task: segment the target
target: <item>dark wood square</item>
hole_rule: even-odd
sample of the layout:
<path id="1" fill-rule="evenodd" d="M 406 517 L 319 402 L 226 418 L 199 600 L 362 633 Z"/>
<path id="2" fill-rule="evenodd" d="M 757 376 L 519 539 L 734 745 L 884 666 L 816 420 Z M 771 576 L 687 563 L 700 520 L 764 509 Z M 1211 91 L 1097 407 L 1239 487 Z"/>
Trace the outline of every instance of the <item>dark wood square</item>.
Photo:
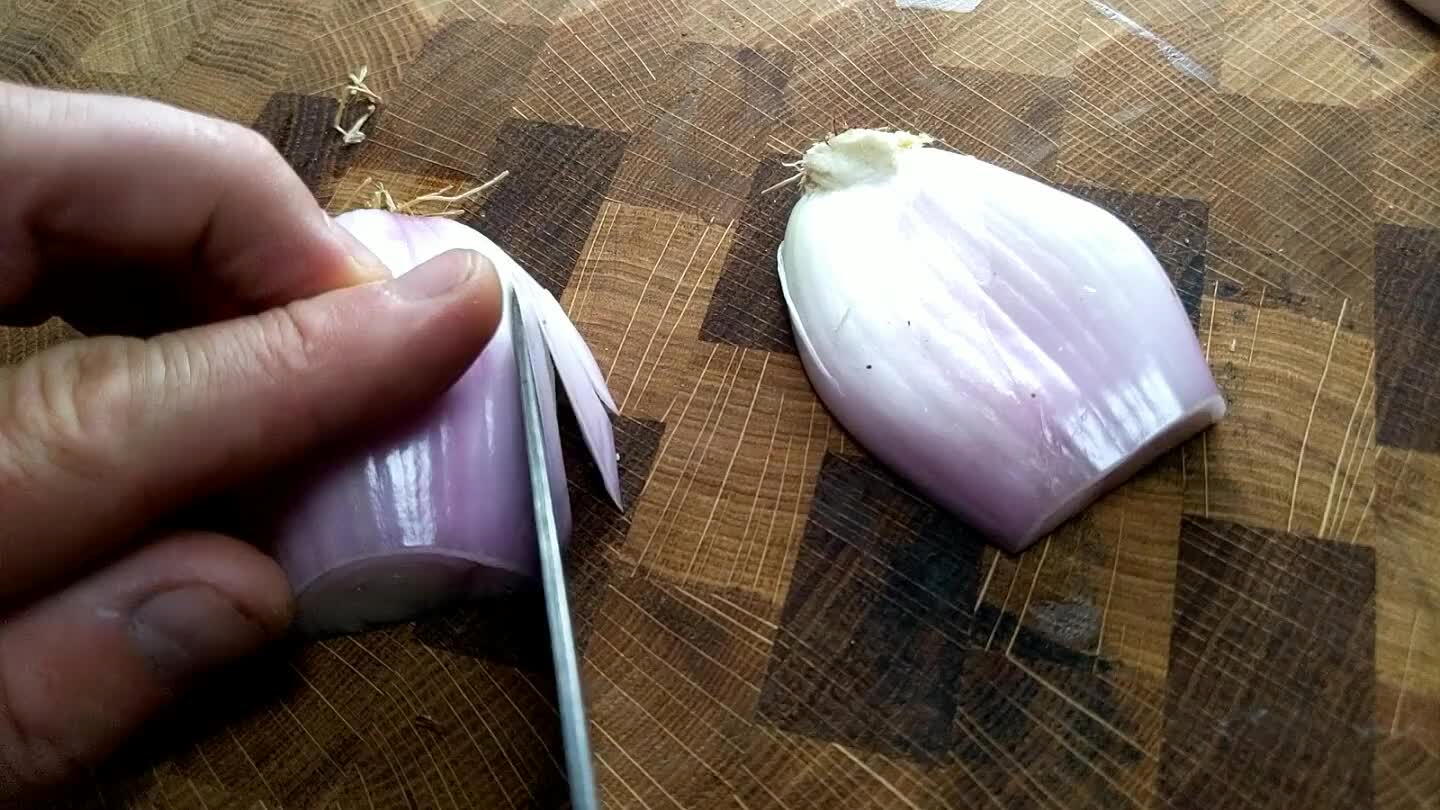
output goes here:
<path id="1" fill-rule="evenodd" d="M 767 351 L 794 354 L 796 350 L 788 311 L 784 303 L 778 276 L 777 250 L 783 240 L 789 211 L 801 195 L 795 184 L 764 194 L 771 186 L 793 175 L 796 170 L 783 165 L 789 158 L 773 155 L 761 163 L 753 177 L 746 205 L 738 220 L 730 249 L 726 256 L 700 331 L 701 340 Z"/>
<path id="2" fill-rule="evenodd" d="M 512 174 L 491 192 L 478 213 L 465 216 L 461 220 L 484 232 L 553 294 L 560 297 L 574 269 L 628 142 L 625 134 L 582 127 L 510 119 L 501 127 L 483 176 L 490 177 L 508 169 Z"/>
<path id="3" fill-rule="evenodd" d="M 335 97 L 280 92 L 272 95 L 252 127 L 270 140 L 300 178 L 322 203 L 328 198 L 343 145 L 337 138 L 333 126 L 339 103 Z"/>
<path id="4" fill-rule="evenodd" d="M 1440 231 L 1382 224 L 1377 230 L 1376 251 L 1376 349 L 1377 441 L 1384 445 L 1433 452 L 1440 451 L 1440 362 L 1435 339 L 1440 326 L 1440 247 Z"/>
<path id="5" fill-rule="evenodd" d="M 953 687 L 960 679 L 979 580 L 980 546 L 971 531 L 916 497 L 892 477 L 868 461 L 826 455 L 759 705 L 760 718 L 785 730 L 882 751 L 919 756 L 940 754 L 959 742 L 953 720 L 958 700 Z"/>
<path id="6" fill-rule="evenodd" d="M 1176 808 L 1367 808 L 1372 804 L 1375 700 L 1375 553 L 1369 548 L 1259 530 L 1216 520 L 1186 518 L 1182 526 L 1165 716 L 1165 743 L 1161 779 L 1163 799 Z"/>
<path id="7" fill-rule="evenodd" d="M 962 738 L 954 756 L 965 765 L 965 772 L 1006 807 L 1051 807 L 1057 799 L 1066 807 L 1105 808 L 1144 806 L 1152 792 L 1150 759 L 1160 724 L 1157 685 L 1132 673 L 1103 666 L 1094 671 L 1042 662 L 1021 664 L 1001 651 L 975 651 L 966 657 L 963 681 L 957 685 L 960 704 L 956 722 Z M 957 793 L 957 804 L 969 806 Z"/>

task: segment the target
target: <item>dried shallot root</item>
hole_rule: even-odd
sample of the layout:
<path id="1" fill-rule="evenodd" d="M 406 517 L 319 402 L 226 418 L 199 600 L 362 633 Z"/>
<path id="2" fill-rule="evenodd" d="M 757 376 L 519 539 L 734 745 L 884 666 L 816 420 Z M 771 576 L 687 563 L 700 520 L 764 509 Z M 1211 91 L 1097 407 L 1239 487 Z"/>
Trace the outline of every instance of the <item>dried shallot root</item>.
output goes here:
<path id="1" fill-rule="evenodd" d="M 339 95 L 333 128 L 341 137 L 343 144 L 354 145 L 364 142 L 366 135 L 361 129 L 375 113 L 381 101 L 380 96 L 370 89 L 366 83 L 368 75 L 368 66 L 362 66 L 357 70 L 347 75 L 348 81 L 343 87 Z M 364 110 L 357 118 L 347 125 L 343 124 L 345 114 L 352 103 L 364 104 Z"/>

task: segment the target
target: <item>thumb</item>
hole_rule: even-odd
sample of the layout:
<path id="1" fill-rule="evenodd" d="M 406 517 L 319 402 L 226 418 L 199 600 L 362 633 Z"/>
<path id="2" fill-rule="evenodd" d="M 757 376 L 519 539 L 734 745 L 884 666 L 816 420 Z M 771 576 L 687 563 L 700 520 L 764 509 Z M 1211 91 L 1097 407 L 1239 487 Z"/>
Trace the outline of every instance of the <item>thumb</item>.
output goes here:
<path id="1" fill-rule="evenodd" d="M 269 469 L 298 460 L 311 448 L 433 398 L 451 385 L 483 349 L 498 325 L 502 308 L 500 283 L 490 262 L 474 252 L 451 250 L 395 279 L 338 290 L 247 317 L 145 339 L 106 338 L 76 341 L 45 352 L 0 377 L 0 513 L 7 516 L 0 534 L 0 603 L 44 584 L 134 538 L 149 523 L 192 500 L 255 478 Z"/>
<path id="2" fill-rule="evenodd" d="M 40 794 L 85 774 L 105 760 L 136 729 L 196 679 L 237 658 L 252 653 L 282 633 L 291 616 L 290 590 L 278 564 L 249 544 L 219 535 L 188 532 L 148 543 L 114 563 L 27 607 L 0 624 L 0 808 L 39 806 Z"/>

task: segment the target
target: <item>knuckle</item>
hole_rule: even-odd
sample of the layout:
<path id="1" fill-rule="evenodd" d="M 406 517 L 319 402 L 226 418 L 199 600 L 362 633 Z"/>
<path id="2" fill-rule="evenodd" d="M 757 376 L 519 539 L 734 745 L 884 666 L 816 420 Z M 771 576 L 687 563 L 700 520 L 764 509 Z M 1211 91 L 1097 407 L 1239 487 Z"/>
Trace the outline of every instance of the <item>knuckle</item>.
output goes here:
<path id="1" fill-rule="evenodd" d="M 149 342 L 153 349 L 140 364 L 146 368 L 147 389 L 158 394 L 189 392 L 204 386 L 210 381 L 210 360 L 205 351 L 193 342 L 171 334 L 157 336 Z"/>
<path id="2" fill-rule="evenodd" d="M 240 165 L 249 165 L 253 171 L 256 161 L 263 167 L 273 163 L 283 163 L 283 159 L 271 141 L 257 130 L 235 123 L 226 121 L 221 123 L 221 136 L 224 140 L 226 148 L 233 154 L 240 158 Z"/>
<path id="3" fill-rule="evenodd" d="M 297 435 L 315 436 L 323 433 L 325 404 L 301 393 L 312 388 L 301 382 L 313 375 L 323 374 L 327 359 L 334 355 L 329 335 L 333 326 L 327 324 L 324 316 L 305 312 L 302 306 L 288 305 L 269 310 L 258 317 L 262 329 L 263 363 L 269 384 L 283 397 L 286 406 L 275 411 L 282 414 L 286 431 Z"/>
<path id="4" fill-rule="evenodd" d="M 38 447 L 27 448 L 66 470 L 96 474 L 93 465 L 105 458 L 116 458 L 116 454 L 107 451 L 123 441 L 140 407 L 137 401 L 146 387 L 146 378 L 152 371 L 143 340 L 127 338 L 100 338 L 63 345 L 17 368 L 11 378 L 5 404 L 4 422 L 15 427 L 13 434 L 16 441 L 37 443 Z"/>
<path id="5" fill-rule="evenodd" d="M 322 360 L 324 354 L 322 328 L 307 318 L 296 306 L 282 306 L 264 312 L 257 316 L 261 365 L 273 381 L 282 385 L 311 373 Z"/>

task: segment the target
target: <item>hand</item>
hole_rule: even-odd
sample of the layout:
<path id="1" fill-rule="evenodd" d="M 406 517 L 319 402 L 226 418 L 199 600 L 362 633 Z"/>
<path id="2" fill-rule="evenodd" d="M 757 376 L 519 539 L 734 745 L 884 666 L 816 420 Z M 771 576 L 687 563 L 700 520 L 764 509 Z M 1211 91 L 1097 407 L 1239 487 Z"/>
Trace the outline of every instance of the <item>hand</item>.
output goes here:
<path id="1" fill-rule="evenodd" d="M 85 772 L 194 676 L 255 649 L 284 630 L 291 616 L 291 593 L 276 562 L 239 539 L 212 533 L 158 530 L 160 522 L 196 501 L 251 482 L 323 445 L 443 392 L 481 351 L 499 323 L 500 287 L 492 267 L 476 253 L 449 252 L 395 280 L 331 221 L 271 146 L 252 130 L 147 101 L 0 86 L 0 324 L 35 323 L 56 315 L 92 336 L 60 345 L 0 373 L 0 804 Z"/>

